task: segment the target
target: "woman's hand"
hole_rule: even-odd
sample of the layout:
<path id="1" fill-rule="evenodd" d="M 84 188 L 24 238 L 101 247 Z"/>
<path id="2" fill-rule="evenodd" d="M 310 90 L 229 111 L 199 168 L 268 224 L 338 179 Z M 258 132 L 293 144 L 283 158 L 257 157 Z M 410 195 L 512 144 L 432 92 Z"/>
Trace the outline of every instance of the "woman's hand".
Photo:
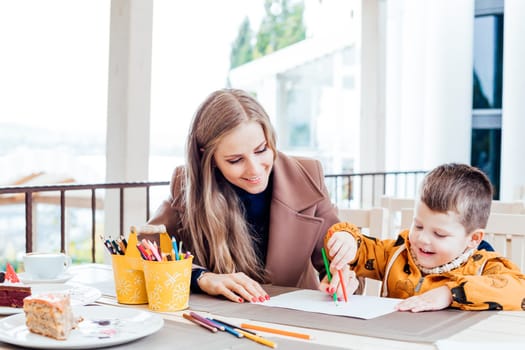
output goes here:
<path id="1" fill-rule="evenodd" d="M 354 237 L 350 233 L 342 231 L 338 231 L 333 234 L 327 242 L 327 246 L 329 254 L 332 258 L 330 266 L 330 270 L 341 270 L 350 262 L 354 259 L 357 252 L 357 243 Z"/>
<path id="2" fill-rule="evenodd" d="M 330 284 L 328 281 L 328 276 L 325 276 L 321 282 L 319 288 L 321 291 L 325 292 L 331 296 L 336 292 L 338 300 L 344 300 L 344 295 L 341 283 L 340 284 L 339 274 L 337 270 L 334 271 L 331 271 L 332 277 Z M 349 269 L 350 268 L 346 267 L 341 270 L 344 279 L 347 296 L 352 295 L 358 289 L 359 285 L 359 281 L 354 271 Z"/>
<path id="3" fill-rule="evenodd" d="M 408 311 L 417 312 L 424 311 L 439 310 L 444 309 L 451 305 L 452 301 L 453 301 L 452 296 L 450 289 L 446 286 L 442 286 L 437 288 L 430 290 L 420 295 L 410 297 L 404 300 L 397 305 L 396 309 L 400 311 Z"/>
<path id="4" fill-rule="evenodd" d="M 221 295 L 234 302 L 241 303 L 245 301 L 254 302 L 262 302 L 270 298 L 261 285 L 242 272 L 229 274 L 218 274 L 210 272 L 205 272 L 199 279 L 197 283 L 202 291 L 210 295 Z"/>

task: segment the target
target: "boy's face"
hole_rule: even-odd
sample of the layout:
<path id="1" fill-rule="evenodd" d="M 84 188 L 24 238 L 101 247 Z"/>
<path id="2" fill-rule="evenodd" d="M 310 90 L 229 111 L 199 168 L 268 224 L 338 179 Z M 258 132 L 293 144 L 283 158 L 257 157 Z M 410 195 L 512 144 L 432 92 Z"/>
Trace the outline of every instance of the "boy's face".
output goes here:
<path id="1" fill-rule="evenodd" d="M 482 232 L 477 231 L 467 234 L 463 225 L 460 223 L 458 214 L 451 211 L 444 213 L 435 212 L 430 210 L 423 202 L 419 201 L 416 204 L 414 220 L 409 235 L 412 253 L 420 265 L 426 268 L 431 268 L 443 265 L 451 261 L 470 248 L 477 247 L 483 236 Z"/>

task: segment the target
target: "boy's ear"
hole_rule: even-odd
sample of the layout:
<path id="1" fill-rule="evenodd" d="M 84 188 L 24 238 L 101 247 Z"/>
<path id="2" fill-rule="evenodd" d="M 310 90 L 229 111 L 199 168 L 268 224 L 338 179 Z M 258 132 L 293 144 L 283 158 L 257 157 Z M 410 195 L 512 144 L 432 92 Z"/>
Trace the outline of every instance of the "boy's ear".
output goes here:
<path id="1" fill-rule="evenodd" d="M 484 230 L 482 229 L 475 229 L 474 231 L 470 233 L 469 243 L 468 244 L 469 248 L 474 248 L 478 246 L 480 244 L 484 237 Z"/>

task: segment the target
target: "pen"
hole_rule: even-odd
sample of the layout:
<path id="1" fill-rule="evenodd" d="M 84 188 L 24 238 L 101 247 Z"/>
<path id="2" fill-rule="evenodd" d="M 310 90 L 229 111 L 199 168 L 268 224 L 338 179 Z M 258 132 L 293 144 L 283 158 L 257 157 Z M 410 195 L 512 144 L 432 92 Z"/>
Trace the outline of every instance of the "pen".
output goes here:
<path id="1" fill-rule="evenodd" d="M 264 338 L 257 335 L 254 335 L 250 333 L 242 331 L 243 330 L 238 330 L 238 332 L 242 334 L 247 338 L 258 343 L 265 345 L 272 348 L 277 348 L 277 344 L 274 342 L 270 340 Z"/>
<path id="2" fill-rule="evenodd" d="M 329 264 L 326 253 L 324 247 L 322 247 L 321 250 L 325 267 L 327 275 L 328 281 L 329 282 L 331 282 L 332 277 L 329 268 Z M 337 305 L 337 292 L 333 293 L 333 298 L 336 305 Z"/>
<path id="3" fill-rule="evenodd" d="M 348 299 L 346 289 L 345 283 L 343 279 L 343 275 L 341 270 L 338 270 L 339 279 L 340 281 L 343 292 L 343 294 L 345 302 L 348 302 Z"/>
<path id="4" fill-rule="evenodd" d="M 241 327 L 248 329 L 256 330 L 271 333 L 282 335 L 299 338 L 302 339 L 312 339 L 311 335 L 294 332 L 288 331 L 272 328 L 265 327 L 257 325 L 243 323 L 242 322 Z"/>
<path id="5" fill-rule="evenodd" d="M 212 318 L 212 322 L 213 321 L 220 323 L 224 325 L 233 328 L 231 329 L 236 329 L 244 331 L 251 334 L 256 335 L 256 333 L 252 331 L 246 329 L 239 326 L 236 326 L 232 324 L 225 322 L 225 321 L 214 318 Z"/>
<path id="6" fill-rule="evenodd" d="M 223 327 L 224 328 L 223 330 L 239 338 L 244 337 L 243 335 L 236 330 L 231 327 L 224 324 L 216 320 L 210 318 L 206 318 L 209 320 L 218 325 Z"/>
<path id="7" fill-rule="evenodd" d="M 183 317 L 188 320 L 196 324 L 201 326 L 201 327 L 205 328 L 214 333 L 218 331 L 218 329 L 200 321 L 194 318 L 190 315 L 185 313 L 183 313 Z"/>

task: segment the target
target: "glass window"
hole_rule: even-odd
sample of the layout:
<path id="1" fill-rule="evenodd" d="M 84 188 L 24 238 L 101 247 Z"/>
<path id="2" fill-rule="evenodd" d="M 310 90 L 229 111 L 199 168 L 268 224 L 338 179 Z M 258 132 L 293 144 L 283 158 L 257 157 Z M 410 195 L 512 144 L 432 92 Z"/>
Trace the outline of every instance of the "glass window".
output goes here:
<path id="1" fill-rule="evenodd" d="M 502 13 L 490 14 L 476 16 L 474 23 L 474 50 L 473 55 L 474 59 L 473 82 L 473 106 L 471 164 L 479 168 L 485 172 L 494 186 L 494 199 L 499 199 L 501 144 L 501 115 L 502 93 L 503 39 L 503 17 Z"/>
<path id="2" fill-rule="evenodd" d="M 473 107 L 474 109 L 501 108 L 502 88 L 502 70 L 503 48 L 503 15 L 488 15 L 476 17 L 474 23 L 474 48 Z"/>

